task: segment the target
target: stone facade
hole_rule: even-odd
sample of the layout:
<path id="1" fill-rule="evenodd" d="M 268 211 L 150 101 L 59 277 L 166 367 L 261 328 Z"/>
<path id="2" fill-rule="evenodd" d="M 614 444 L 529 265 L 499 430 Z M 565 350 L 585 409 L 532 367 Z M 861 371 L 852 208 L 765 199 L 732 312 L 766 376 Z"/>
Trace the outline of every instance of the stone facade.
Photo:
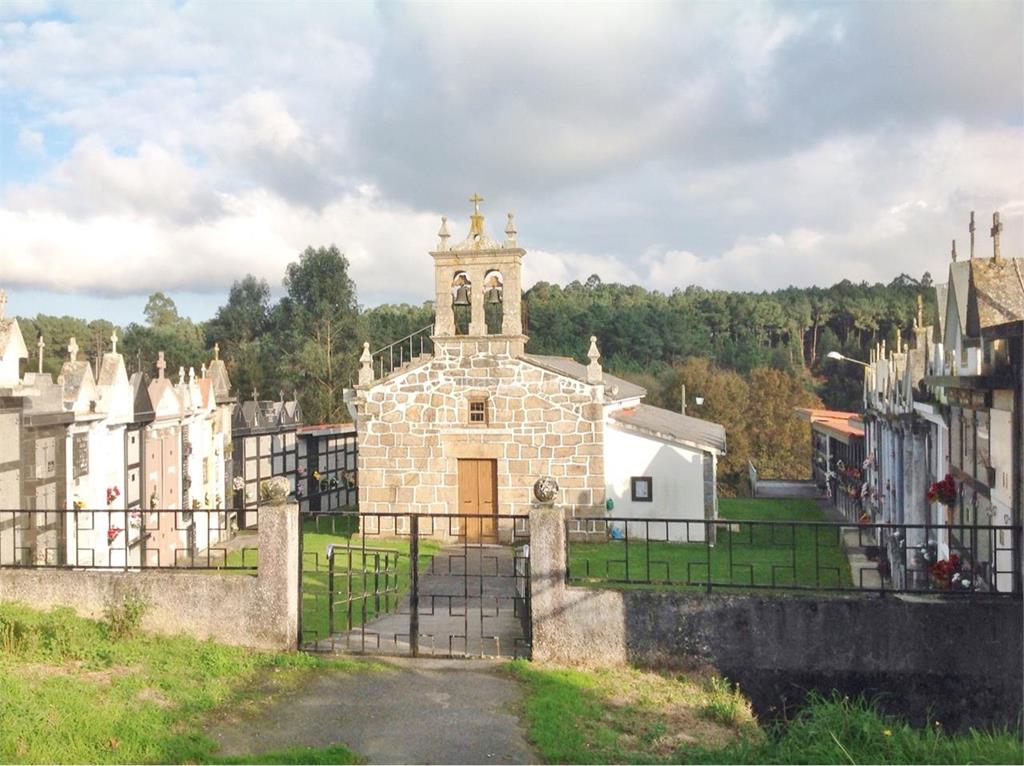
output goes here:
<path id="1" fill-rule="evenodd" d="M 561 489 L 560 503 L 585 513 L 591 509 L 604 510 L 603 420 L 600 388 L 550 372 L 509 354 L 448 347 L 427 362 L 391 377 L 385 385 L 371 386 L 363 393 L 359 405 L 359 510 L 372 513 L 457 513 L 457 459 L 480 458 L 497 460 L 498 514 L 526 513 L 529 507 L 533 482 L 542 475 L 555 476 Z M 485 426 L 470 425 L 468 413 L 469 401 L 475 397 L 484 398 L 487 409 Z"/>

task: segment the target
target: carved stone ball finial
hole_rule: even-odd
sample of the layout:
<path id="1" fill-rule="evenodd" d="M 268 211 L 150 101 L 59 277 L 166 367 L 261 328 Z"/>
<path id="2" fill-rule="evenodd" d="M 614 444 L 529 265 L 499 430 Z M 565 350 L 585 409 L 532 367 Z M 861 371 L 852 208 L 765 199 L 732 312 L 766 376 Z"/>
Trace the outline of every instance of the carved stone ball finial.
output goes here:
<path id="1" fill-rule="evenodd" d="M 542 505 L 553 505 L 554 501 L 558 494 L 559 490 L 558 484 L 554 477 L 548 476 L 542 476 L 533 484 L 533 491 L 535 499 Z"/>
<path id="2" fill-rule="evenodd" d="M 285 503 L 291 491 L 291 487 L 288 479 L 283 476 L 276 476 L 264 481 L 260 485 L 260 499 L 262 502 L 274 505 L 280 505 Z"/>
<path id="3" fill-rule="evenodd" d="M 597 340 L 596 336 L 590 336 L 590 346 L 588 352 L 588 358 L 590 361 L 587 367 L 587 382 L 591 384 L 599 384 L 603 382 L 603 371 L 599 362 L 600 354 L 597 345 Z"/>
<path id="4" fill-rule="evenodd" d="M 358 385 L 369 385 L 373 380 L 372 354 L 371 354 L 368 341 L 363 343 L 363 350 L 360 359 L 360 368 L 358 372 Z"/>

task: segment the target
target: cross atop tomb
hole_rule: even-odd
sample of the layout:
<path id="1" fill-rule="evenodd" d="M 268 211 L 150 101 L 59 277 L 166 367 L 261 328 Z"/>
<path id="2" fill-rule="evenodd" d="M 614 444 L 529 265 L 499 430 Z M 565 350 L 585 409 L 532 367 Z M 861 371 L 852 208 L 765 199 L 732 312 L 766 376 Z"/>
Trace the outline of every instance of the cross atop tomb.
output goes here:
<path id="1" fill-rule="evenodd" d="M 46 344 L 43 338 L 42 334 L 40 334 L 37 341 L 38 355 L 38 371 L 41 375 L 43 371 L 43 350 Z"/>
<path id="2" fill-rule="evenodd" d="M 998 211 L 993 213 L 993 225 L 990 231 L 990 233 L 993 239 L 993 261 L 999 261 L 1001 257 L 1000 250 L 1000 236 L 1003 226 L 1000 220 L 1000 215 Z"/>
<path id="3" fill-rule="evenodd" d="M 953 262 L 957 262 L 957 258 L 956 239 L 952 239 L 952 245 L 951 254 Z"/>
<path id="4" fill-rule="evenodd" d="M 163 351 L 158 351 L 158 359 L 156 365 L 158 372 L 158 378 L 165 378 L 165 370 L 167 365 L 165 359 Z"/>
<path id="5" fill-rule="evenodd" d="M 975 232 L 976 228 L 975 223 L 975 212 L 971 210 L 969 226 L 970 238 L 970 258 L 973 259 L 975 250 Z"/>
<path id="6" fill-rule="evenodd" d="M 258 399 L 258 392 L 256 387 L 254 386 L 252 390 L 252 398 L 254 402 L 259 400 Z"/>
<path id="7" fill-rule="evenodd" d="M 204 362 L 201 366 L 201 378 L 205 379 L 207 376 L 207 368 Z"/>
<path id="8" fill-rule="evenodd" d="M 4 318 L 5 311 L 5 307 L 7 302 L 7 295 L 5 289 L 0 289 L 0 321 Z"/>
<path id="9" fill-rule="evenodd" d="M 69 353 L 71 361 L 77 361 L 77 356 L 79 349 L 78 345 L 74 336 L 72 336 L 69 341 L 67 349 Z"/>
<path id="10" fill-rule="evenodd" d="M 215 361 L 220 359 L 219 358 L 219 342 L 215 342 L 213 349 L 214 359 Z"/>
<path id="11" fill-rule="evenodd" d="M 920 294 L 918 294 L 917 299 L 917 324 L 918 328 L 923 327 L 923 314 L 924 310 L 923 305 L 923 296 Z"/>
<path id="12" fill-rule="evenodd" d="M 112 353 L 115 354 L 117 353 L 117 348 L 118 336 L 115 328 L 110 337 L 112 345 Z"/>

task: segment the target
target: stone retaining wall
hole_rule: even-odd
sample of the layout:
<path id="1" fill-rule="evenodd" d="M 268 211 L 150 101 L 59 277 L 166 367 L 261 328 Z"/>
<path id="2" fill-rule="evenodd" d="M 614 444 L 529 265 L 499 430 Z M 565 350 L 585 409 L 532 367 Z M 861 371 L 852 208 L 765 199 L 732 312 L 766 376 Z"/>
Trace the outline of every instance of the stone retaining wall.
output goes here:
<path id="1" fill-rule="evenodd" d="M 742 687 L 761 717 L 773 717 L 800 703 L 809 690 L 862 694 L 876 699 L 887 710 L 923 725 L 930 714 L 948 728 L 1018 724 L 1022 711 L 1024 676 L 1021 602 L 1017 599 L 976 597 L 945 600 L 894 596 L 708 595 L 670 591 L 581 588 L 566 586 L 566 545 L 563 513 L 556 509 L 535 509 L 531 514 L 530 548 L 533 627 L 532 655 L 535 661 L 584 666 L 631 664 L 663 667 L 712 666 Z"/>
<path id="2" fill-rule="evenodd" d="M 0 602 L 18 602 L 41 609 L 67 605 L 83 617 L 101 618 L 108 605 L 122 602 L 129 593 L 141 598 L 148 606 L 141 625 L 144 630 L 168 635 L 181 634 L 259 649 L 278 650 L 296 649 L 298 641 L 299 592 L 299 517 L 297 505 L 260 508 L 259 531 L 259 568 L 257 574 L 241 573 L 226 574 L 178 569 L 123 571 L 0 568 Z"/>

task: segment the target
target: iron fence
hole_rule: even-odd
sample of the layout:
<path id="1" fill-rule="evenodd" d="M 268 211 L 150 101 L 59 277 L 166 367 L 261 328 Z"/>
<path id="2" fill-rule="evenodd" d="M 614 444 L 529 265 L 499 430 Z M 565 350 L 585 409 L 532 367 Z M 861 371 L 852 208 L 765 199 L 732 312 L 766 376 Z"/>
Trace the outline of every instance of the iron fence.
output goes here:
<path id="1" fill-rule="evenodd" d="M 528 520 L 526 516 L 484 516 L 460 514 L 336 513 L 302 513 L 302 644 L 309 650 L 363 653 L 449 656 L 528 656 L 530 646 Z"/>
<path id="2" fill-rule="evenodd" d="M 257 571 L 256 531 L 238 531 L 236 511 L 223 509 L 159 509 L 76 509 L 50 510 L 0 510 L 0 568 L 114 569 L 119 570 L 150 569 L 230 570 Z M 251 510 L 249 514 L 255 519 L 259 512 Z"/>
<path id="3" fill-rule="evenodd" d="M 611 517 L 567 520 L 567 578 L 570 583 L 586 585 L 694 588 L 702 590 L 742 590 L 819 591 L 864 593 L 905 592 L 912 593 L 1021 596 L 1021 526 L 875 524 L 785 521 L 695 520 Z"/>

